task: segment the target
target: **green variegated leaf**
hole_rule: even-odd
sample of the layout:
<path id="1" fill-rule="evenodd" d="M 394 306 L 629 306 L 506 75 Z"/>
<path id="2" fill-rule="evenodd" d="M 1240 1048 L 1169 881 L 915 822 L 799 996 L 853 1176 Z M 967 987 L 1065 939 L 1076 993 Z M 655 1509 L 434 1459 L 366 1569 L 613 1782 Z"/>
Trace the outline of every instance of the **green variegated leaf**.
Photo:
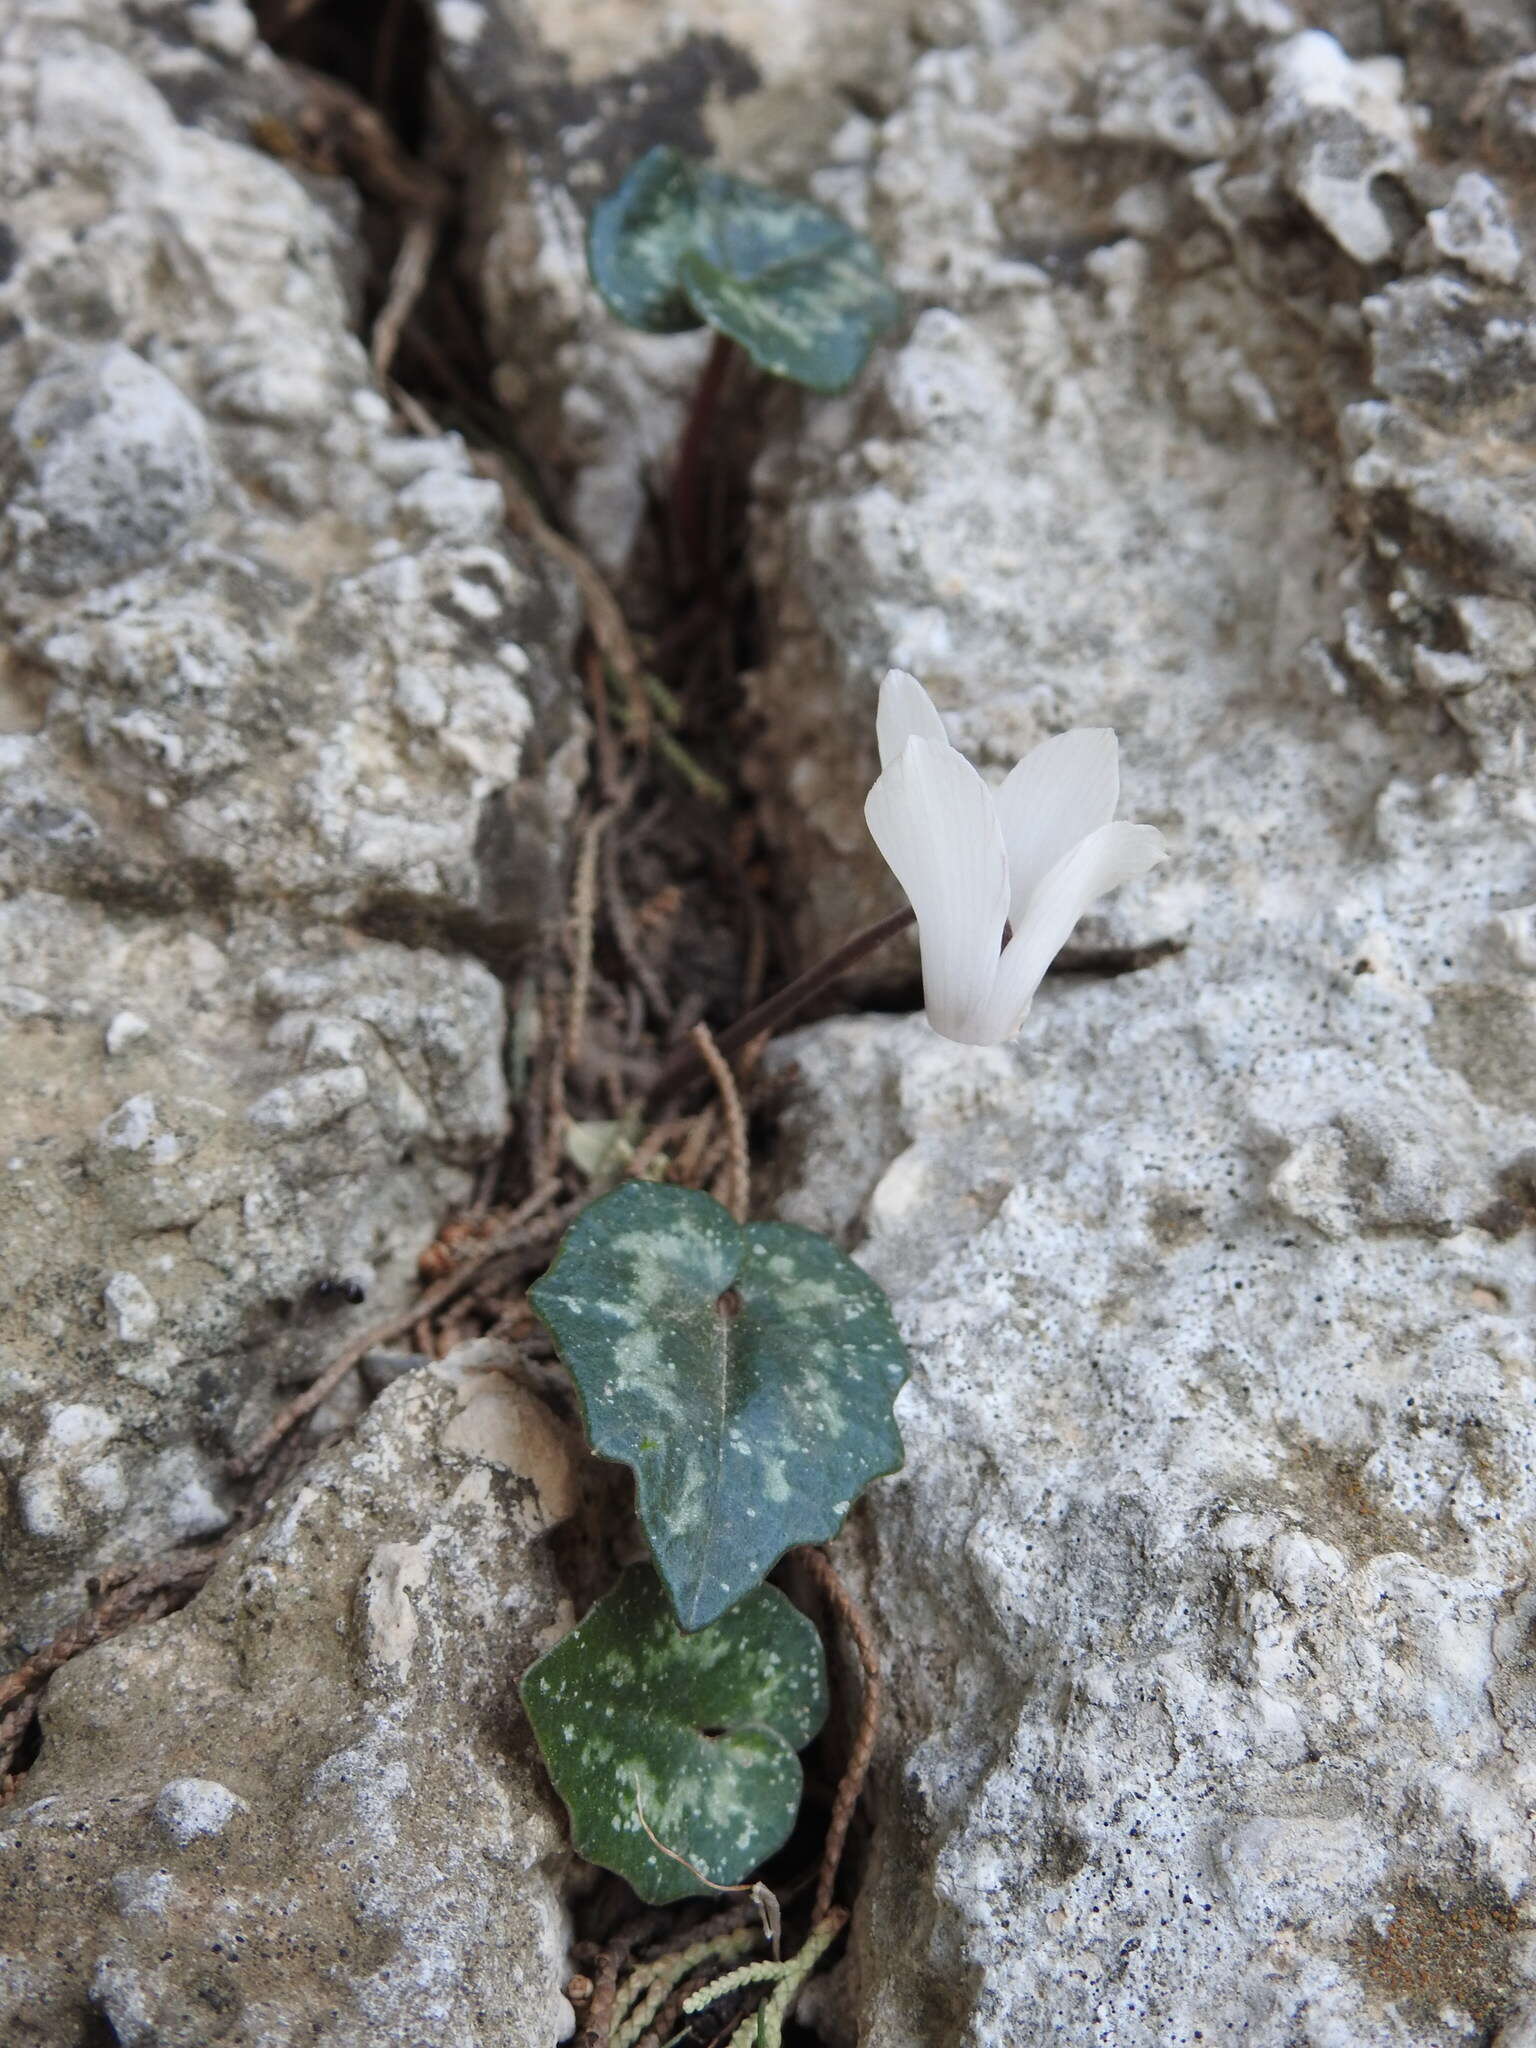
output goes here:
<path id="1" fill-rule="evenodd" d="M 635 1470 L 639 1514 L 682 1627 L 701 1629 L 760 1581 L 786 1548 L 835 1535 L 855 1497 L 871 1479 L 898 1469 L 903 1452 L 891 1405 L 906 1376 L 907 1359 L 887 1301 L 875 1283 L 824 1237 L 773 1222 L 739 1226 L 721 1205 L 694 1190 L 630 1182 L 591 1205 L 568 1232 L 554 1266 L 529 1292 L 575 1381 L 593 1448 Z"/>
<path id="2" fill-rule="evenodd" d="M 688 245 L 744 286 L 768 281 L 788 270 L 816 263 L 858 239 L 844 222 L 819 205 L 780 193 L 703 165 L 694 172 L 698 198 L 695 230 Z"/>
<path id="3" fill-rule="evenodd" d="M 847 246 L 743 282 L 693 249 L 684 254 L 678 275 L 690 301 L 707 323 L 742 346 L 760 368 L 826 395 L 843 390 L 860 371 L 876 338 L 898 317 L 900 303 L 879 272 L 877 260 L 867 246 L 851 236 Z"/>
<path id="4" fill-rule="evenodd" d="M 706 322 L 739 343 L 762 368 L 820 392 L 840 391 L 856 376 L 874 342 L 899 317 L 899 300 L 885 281 L 873 246 L 826 209 L 705 166 L 695 166 L 674 149 L 652 149 L 596 212 L 588 244 L 593 277 L 611 308 L 630 324 L 658 332 Z"/>
<path id="5" fill-rule="evenodd" d="M 773 1588 L 758 1587 L 712 1626 L 690 1635 L 679 1630 L 654 1571 L 633 1567 L 577 1629 L 528 1671 L 520 1691 L 553 1782 L 571 1817 L 574 1846 L 582 1856 L 624 1876 L 645 1901 L 659 1905 L 708 1888 L 654 1844 L 645 1829 L 716 1884 L 735 1884 L 782 1846 L 793 1826 L 803 1782 L 797 1753 L 818 1731 L 826 1713 L 825 1665 L 820 1640 L 812 1624 Z"/>
<path id="6" fill-rule="evenodd" d="M 625 324 L 657 334 L 699 327 L 701 319 L 679 287 L 678 266 L 695 233 L 698 199 L 694 170 L 688 159 L 675 149 L 663 146 L 650 149 L 632 168 L 619 187 L 596 206 L 588 232 L 589 273 L 608 306 Z"/>

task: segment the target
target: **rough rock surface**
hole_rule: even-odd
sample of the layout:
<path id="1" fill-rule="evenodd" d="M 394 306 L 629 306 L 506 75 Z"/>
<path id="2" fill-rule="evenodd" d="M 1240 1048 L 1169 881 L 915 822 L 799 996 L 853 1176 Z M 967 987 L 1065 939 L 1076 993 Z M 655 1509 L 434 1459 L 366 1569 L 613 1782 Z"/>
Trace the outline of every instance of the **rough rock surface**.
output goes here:
<path id="1" fill-rule="evenodd" d="M 646 336 L 627 329 L 609 314 L 586 277 L 585 215 L 645 149 L 662 142 L 720 160 L 767 181 L 800 187 L 823 161 L 852 104 L 889 105 L 921 43 L 944 32 L 945 0 L 841 0 L 838 6 L 743 4 L 743 0 L 692 0 L 684 8 L 637 8 L 627 0 L 596 0 L 575 9 L 558 0 L 432 0 L 447 74 L 497 139 L 476 158 L 472 181 L 481 234 L 477 269 L 498 361 L 498 388 L 584 544 L 611 574 L 623 574 L 640 530 L 649 492 L 663 486 L 708 342 L 704 335 Z"/>
<path id="2" fill-rule="evenodd" d="M 1527 2048 L 1535 2038 L 1532 1221 L 1536 1219 L 1536 871 L 1532 261 L 1536 80 L 1517 0 L 1391 0 L 1331 9 L 1327 34 L 1281 0 L 888 6 L 818 9 L 434 4 L 449 72 L 503 141 L 477 171 L 484 282 L 509 398 L 601 560 L 622 567 L 700 345 L 622 336 L 582 279 L 580 209 L 647 142 L 717 140 L 738 168 L 815 186 L 886 248 L 913 319 L 844 401 L 787 406 L 756 485 L 764 636 L 751 762 L 807 952 L 891 901 L 860 822 L 879 672 L 915 668 L 990 770 L 1064 724 L 1113 722 L 1126 745 L 1127 812 L 1163 826 L 1174 858 L 1091 923 L 1016 1047 L 957 1049 L 911 1018 L 846 1021 L 804 1033 L 778 1161 L 782 1212 L 854 1243 L 895 1299 L 914 1348 L 906 1474 L 876 1489 L 849 1539 L 891 1666 L 874 1853 L 846 1976 L 862 2048 L 1240 2042 L 1259 2048 Z M 6 628 L 0 699 L 3 1006 L 20 1132 L 5 1148 L 4 1551 L 24 1641 L 74 1606 L 85 1570 L 223 1525 L 220 1455 L 314 1359 L 326 1280 L 389 1290 L 503 1118 L 501 992 L 465 942 L 498 961 L 524 934 L 559 834 L 567 596 L 514 550 L 460 449 L 393 434 L 348 323 L 355 249 L 341 201 L 247 146 L 270 77 L 235 0 L 64 1 L 5 14 L 0 70 Z M 6 2026 L 20 2041 L 474 2043 L 558 2033 L 560 1829 L 517 1736 L 509 1682 L 565 1618 L 538 1534 L 568 1498 L 558 1442 L 485 1359 L 408 1377 L 227 1561 L 193 1608 L 80 1658 L 50 1688 L 40 1761 L 3 1837 Z"/>
<path id="3" fill-rule="evenodd" d="M 891 1292 L 915 1350 L 904 1475 L 875 1489 L 847 1548 L 877 1611 L 892 1678 L 874 1861 L 855 1946 L 864 2048 L 1045 2043 L 1445 2044 L 1536 2040 L 1531 1516 L 1536 1507 L 1531 1231 L 1536 1219 L 1536 802 L 1531 773 L 1533 426 L 1528 14 L 1515 6 L 1348 9 L 1336 42 L 1267 0 L 1221 0 L 1204 14 L 1076 8 L 919 61 L 897 111 L 851 132 L 832 189 L 887 245 L 918 313 L 909 339 L 763 468 L 760 561 L 775 644 L 758 684 L 758 771 L 810 952 L 891 901 L 861 824 L 879 672 L 897 661 L 931 683 L 958 740 L 995 771 L 1052 729 L 1112 722 L 1123 736 L 1127 814 L 1162 825 L 1173 857 L 1079 935 L 1079 975 L 1051 980 L 1016 1046 L 976 1051 L 939 1041 L 921 1019 L 841 1021 L 798 1037 L 799 1092 L 782 1132 L 783 1215 L 840 1233 Z"/>
<path id="4" fill-rule="evenodd" d="M 1515 151 L 1487 141 L 1520 8 L 1409 10 L 1352 52 L 1277 6 L 1221 3 L 1193 38 L 1175 11 L 1076 8 L 982 48 L 931 52 L 916 63 L 904 103 L 884 122 L 850 121 L 817 188 L 877 237 L 915 315 L 906 344 L 879 352 L 852 395 L 814 408 L 760 465 L 758 567 L 770 649 L 752 695 L 760 729 L 749 764 L 788 871 L 803 952 L 811 958 L 894 900 L 861 818 L 875 764 L 872 707 L 880 673 L 893 662 L 924 678 L 976 759 L 1001 770 L 1044 734 L 1071 723 L 1112 723 L 1126 736 L 1127 814 L 1169 825 L 1185 842 L 1167 875 L 1087 933 L 1088 944 L 1141 945 L 1187 933 L 1203 889 L 1257 852 L 1270 810 L 1300 842 L 1325 798 L 1293 790 L 1283 748 L 1260 811 L 1231 803 L 1229 745 L 1254 757 L 1314 701 L 1335 754 L 1346 731 L 1422 780 L 1438 770 L 1518 771 L 1519 702 L 1531 670 L 1533 326 L 1529 273 L 1531 186 Z"/>
<path id="5" fill-rule="evenodd" d="M 9 1281 L 0 1310 L 0 1543 L 5 1553 L 0 1642 L 37 1641 L 79 1605 L 86 1572 L 218 1529 L 228 1516 L 221 1460 L 346 1326 L 340 1283 L 376 1314 L 407 1295 L 413 1257 L 505 1126 L 504 995 L 482 958 L 508 964 L 546 905 L 568 805 L 570 592 L 506 541 L 496 489 L 473 475 L 461 446 L 396 433 L 353 329 L 354 242 L 340 185 L 302 179 L 245 140 L 285 90 L 244 9 L 231 3 L 135 9 L 78 4 L 0 9 L 0 405 L 4 434 L 0 561 L 7 645 L 0 662 L 0 1064 L 6 1075 L 0 1214 Z"/>
<path id="6" fill-rule="evenodd" d="M 506 1357 L 482 1342 L 408 1376 L 380 1397 L 348 1444 L 314 1462 L 268 1522 L 235 1544 L 192 1609 L 122 1635 L 59 1673 L 45 1700 L 43 1752 L 18 1803 L 0 1817 L 0 2031 L 8 2045 L 108 2040 L 129 2048 L 298 2048 L 298 2043 L 549 2047 L 573 2025 L 563 1994 L 565 1827 L 515 1704 L 515 1677 L 571 1625 L 541 1534 L 572 1510 L 576 1487 L 570 1447 L 543 1403 L 497 1367 Z"/>

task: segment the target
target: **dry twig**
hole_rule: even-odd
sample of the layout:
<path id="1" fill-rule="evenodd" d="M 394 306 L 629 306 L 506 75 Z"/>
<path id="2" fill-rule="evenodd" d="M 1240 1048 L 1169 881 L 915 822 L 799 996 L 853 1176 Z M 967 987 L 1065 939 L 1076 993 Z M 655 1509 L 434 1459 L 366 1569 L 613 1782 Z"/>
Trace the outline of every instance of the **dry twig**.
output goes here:
<path id="1" fill-rule="evenodd" d="M 720 1095 L 727 1141 L 726 1206 L 739 1223 L 746 1222 L 750 1197 L 750 1163 L 746 1120 L 735 1078 L 707 1025 L 701 1022 L 693 1027 L 690 1037 L 714 1080 Z"/>
<path id="2" fill-rule="evenodd" d="M 0 1718 L 0 1805 L 4 1805 L 20 1781 L 20 1774 L 12 1775 L 11 1767 L 37 1714 L 39 1694 L 31 1692 Z"/>
<path id="3" fill-rule="evenodd" d="M 914 922 L 914 913 L 907 907 L 854 935 L 821 962 L 724 1029 L 717 1038 L 720 1052 L 730 1054 L 761 1034 L 771 1034 L 879 944 Z M 651 1088 L 648 1100 L 658 1106 L 693 1080 L 701 1056 L 697 1045 L 683 1044 L 671 1055 Z"/>
<path id="4" fill-rule="evenodd" d="M 583 1052 L 592 973 L 594 928 L 597 901 L 598 861 L 604 833 L 616 813 L 611 807 L 592 816 L 583 832 L 575 870 L 567 935 L 571 975 L 564 1054 L 567 1065 L 578 1066 Z"/>
<path id="5" fill-rule="evenodd" d="M 634 915 L 623 892 L 618 863 L 618 843 L 615 834 L 605 838 L 602 848 L 602 873 L 603 903 L 609 930 L 622 960 L 632 976 L 658 1024 L 664 1027 L 672 1021 L 673 1010 L 659 976 L 644 955 L 639 942 Z"/>
<path id="6" fill-rule="evenodd" d="M 619 761 L 609 708 L 603 659 L 595 641 L 589 641 L 585 649 L 584 668 L 593 720 L 593 738 L 599 792 L 605 802 L 614 802 L 619 796 Z"/>
<path id="7" fill-rule="evenodd" d="M 849 1825 L 863 1786 L 878 1732 L 881 1698 L 881 1679 L 876 1648 L 866 1620 L 825 1550 L 807 1547 L 800 1554 L 811 1574 L 849 1632 L 862 1667 L 864 1686 L 859 1726 L 850 1756 L 836 1795 L 819 1873 L 817 1891 L 812 1915 L 813 1925 L 821 1923 L 829 1908 Z"/>
<path id="8" fill-rule="evenodd" d="M 703 1162 L 716 1133 L 718 1107 L 711 1102 L 692 1118 L 686 1128 L 686 1134 L 681 1141 L 672 1178 L 678 1183 L 687 1186 L 697 1186 L 702 1176 Z"/>
<path id="9" fill-rule="evenodd" d="M 287 72 L 304 90 L 306 105 L 297 125 L 303 139 L 312 146 L 330 150 L 366 193 L 403 214 L 445 215 L 450 194 L 445 179 L 404 151 L 381 114 L 360 94 L 339 79 L 289 58 L 284 61 Z"/>
<path id="10" fill-rule="evenodd" d="M 608 2048 L 617 1991 L 618 1974 L 634 1948 L 648 1939 L 660 1926 L 662 1915 L 653 1911 L 639 1916 L 613 1935 L 598 1956 L 593 1972 L 594 1990 L 588 2009 L 586 2023 L 573 2048 Z"/>
<path id="11" fill-rule="evenodd" d="M 259 1469 L 292 1429 L 319 1406 L 368 1352 L 390 1342 L 464 1293 L 492 1262 L 508 1253 L 533 1250 L 555 1239 L 584 1204 L 580 1198 L 535 1221 L 536 1209 L 551 1200 L 551 1187 L 546 1179 L 471 1260 L 433 1285 L 413 1304 L 364 1333 L 347 1346 L 311 1384 L 286 1404 L 244 1452 L 228 1461 L 229 1476 L 240 1479 Z"/>
<path id="12" fill-rule="evenodd" d="M 540 1064 L 530 1083 L 531 1094 L 536 1088 L 542 1109 L 542 1144 L 533 1164 L 534 1178 L 539 1181 L 558 1175 L 564 1154 L 567 1120 L 566 1085 L 566 1049 L 570 1027 L 571 1007 L 567 1005 L 563 1016 L 559 997 L 554 990 L 545 990 L 541 1003 Z"/>
<path id="13" fill-rule="evenodd" d="M 403 330 L 425 285 L 437 245 L 440 223 L 437 213 L 419 212 L 407 221 L 391 271 L 386 298 L 374 323 L 370 351 L 373 368 L 381 383 L 387 380 Z"/>

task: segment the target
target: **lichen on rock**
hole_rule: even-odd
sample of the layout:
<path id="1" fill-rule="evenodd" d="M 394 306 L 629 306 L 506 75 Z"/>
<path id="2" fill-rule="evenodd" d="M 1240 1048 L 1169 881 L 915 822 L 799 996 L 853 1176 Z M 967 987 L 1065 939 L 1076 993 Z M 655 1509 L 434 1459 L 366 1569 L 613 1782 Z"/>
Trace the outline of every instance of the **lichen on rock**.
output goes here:
<path id="1" fill-rule="evenodd" d="M 93 2021 L 122 2042 L 201 2048 L 213 2037 L 257 2044 L 439 2042 L 546 2048 L 571 2026 L 562 1986 L 564 1822 L 511 1705 L 511 1678 L 566 1630 L 570 1617 L 547 1554 L 527 1545 L 571 1509 L 573 1445 L 509 1376 L 510 1355 L 482 1342 L 410 1376 L 381 1396 L 349 1443 L 313 1464 L 270 1521 L 235 1544 L 192 1609 L 117 1637 L 54 1677 L 45 1706 L 43 1755 L 0 1824 L 0 2024 L 7 2040 L 64 2043 Z"/>
<path id="2" fill-rule="evenodd" d="M 565 580 L 507 536 L 498 489 L 474 474 L 462 444 L 399 431 L 353 330 L 354 246 L 344 186 L 301 177 L 244 139 L 291 91 L 242 8 L 187 11 L 193 37 L 103 3 L 9 14 L 0 75 L 8 261 L 1 286 L 6 654 L 0 672 L 0 1024 L 8 1097 L 0 1210 L 9 1263 L 3 1319 L 4 1641 L 33 1644 L 80 1606 L 85 1573 L 219 1530 L 231 1510 L 222 1460 L 349 1322 L 336 1282 L 367 1298 L 369 1317 L 407 1297 L 413 1258 L 505 1128 L 504 993 L 477 952 L 503 964 L 534 936 L 556 892 L 581 736 L 568 664 L 577 608 Z"/>

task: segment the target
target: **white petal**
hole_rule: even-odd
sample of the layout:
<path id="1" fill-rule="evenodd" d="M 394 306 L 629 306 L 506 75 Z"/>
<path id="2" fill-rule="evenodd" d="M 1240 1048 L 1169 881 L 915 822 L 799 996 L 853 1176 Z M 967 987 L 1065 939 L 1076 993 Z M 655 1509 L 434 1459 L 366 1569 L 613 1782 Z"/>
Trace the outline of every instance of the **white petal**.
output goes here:
<path id="1" fill-rule="evenodd" d="M 922 685 L 907 672 L 891 668 L 886 674 L 881 687 L 877 717 L 877 739 L 881 766 L 884 770 L 898 757 L 909 738 L 918 737 L 947 746 L 947 737 L 941 717 Z"/>
<path id="2" fill-rule="evenodd" d="M 993 989 L 1008 901 L 1007 859 L 990 792 L 977 771 L 948 745 L 914 736 L 879 777 L 866 801 L 865 814 L 873 839 L 909 898 L 917 919 L 928 1019 L 937 1032 L 965 1043 L 988 1042 L 976 1034 Z"/>
<path id="3" fill-rule="evenodd" d="M 1044 741 L 1017 764 L 995 796 L 1010 867 L 1010 918 L 1017 931 L 1029 900 L 1050 870 L 1080 841 L 1113 819 L 1119 792 L 1118 748 L 1114 731 L 1107 729 L 1075 729 Z"/>
<path id="4" fill-rule="evenodd" d="M 1146 872 L 1166 855 L 1163 836 L 1152 826 L 1113 822 L 1097 829 L 1056 863 L 1034 892 L 1001 959 L 985 1021 L 992 1043 L 1012 1037 L 1023 1023 L 1042 977 L 1085 910 L 1104 893 Z"/>

